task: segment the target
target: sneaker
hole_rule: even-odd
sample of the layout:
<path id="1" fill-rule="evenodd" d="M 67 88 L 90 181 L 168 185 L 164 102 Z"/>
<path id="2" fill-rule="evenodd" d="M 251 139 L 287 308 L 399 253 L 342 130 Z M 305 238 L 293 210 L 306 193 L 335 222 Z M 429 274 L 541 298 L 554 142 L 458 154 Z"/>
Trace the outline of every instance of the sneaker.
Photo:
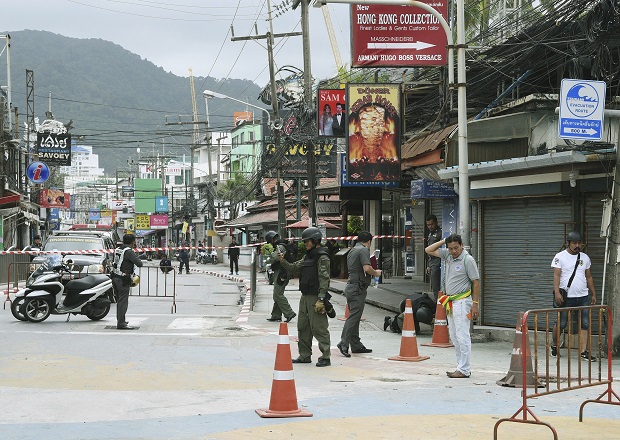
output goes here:
<path id="1" fill-rule="evenodd" d="M 229 275 L 233 275 L 233 272 L 230 272 Z"/>
<path id="2" fill-rule="evenodd" d="M 595 356 L 591 355 L 590 354 L 588 350 L 586 350 L 581 353 L 581 358 L 591 361 L 596 361 L 597 359 Z"/>
<path id="3" fill-rule="evenodd" d="M 557 346 L 551 346 L 551 356 L 553 357 L 557 357 Z"/>

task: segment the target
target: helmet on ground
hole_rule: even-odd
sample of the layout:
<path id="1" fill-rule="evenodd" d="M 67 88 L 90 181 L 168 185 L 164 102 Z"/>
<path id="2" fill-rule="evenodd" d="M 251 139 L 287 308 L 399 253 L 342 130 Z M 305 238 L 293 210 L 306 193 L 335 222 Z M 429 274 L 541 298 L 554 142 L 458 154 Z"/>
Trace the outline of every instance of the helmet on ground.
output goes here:
<path id="1" fill-rule="evenodd" d="M 570 232 L 569 232 L 566 238 L 567 242 L 573 242 L 582 241 L 582 237 L 580 233 L 577 231 L 572 231 Z"/>
<path id="2" fill-rule="evenodd" d="M 320 242 L 322 238 L 322 234 L 320 230 L 318 228 L 314 227 L 310 227 L 305 229 L 302 233 L 301 239 L 305 242 L 307 240 L 312 240 L 316 243 Z"/>
<path id="3" fill-rule="evenodd" d="M 416 323 L 420 323 L 431 324 L 433 318 L 433 314 L 431 310 L 425 305 L 421 305 L 416 311 L 415 316 L 415 321 Z"/>
<path id="4" fill-rule="evenodd" d="M 265 235 L 265 240 L 266 242 L 271 244 L 276 236 L 278 236 L 278 234 L 276 231 L 270 230 Z"/>
<path id="5" fill-rule="evenodd" d="M 131 281 L 130 285 L 131 287 L 135 287 L 139 284 L 140 280 L 140 278 L 138 275 L 134 274 L 131 277 Z"/>

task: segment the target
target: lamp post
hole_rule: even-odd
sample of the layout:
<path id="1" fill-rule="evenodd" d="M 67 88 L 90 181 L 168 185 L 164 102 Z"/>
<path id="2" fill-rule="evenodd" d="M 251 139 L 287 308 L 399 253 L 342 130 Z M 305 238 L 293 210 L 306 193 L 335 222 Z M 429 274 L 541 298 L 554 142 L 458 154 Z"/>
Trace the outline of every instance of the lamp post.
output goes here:
<path id="1" fill-rule="evenodd" d="M 268 118 L 268 125 L 271 129 L 271 116 L 270 112 L 266 109 L 262 107 L 252 104 L 243 101 L 220 93 L 208 90 L 206 90 L 202 93 L 205 99 L 210 98 L 214 98 L 227 99 L 241 103 L 250 107 L 256 108 L 266 113 Z M 208 114 L 208 107 L 207 109 L 207 116 Z M 207 124 L 208 122 L 208 115 L 207 117 Z"/>

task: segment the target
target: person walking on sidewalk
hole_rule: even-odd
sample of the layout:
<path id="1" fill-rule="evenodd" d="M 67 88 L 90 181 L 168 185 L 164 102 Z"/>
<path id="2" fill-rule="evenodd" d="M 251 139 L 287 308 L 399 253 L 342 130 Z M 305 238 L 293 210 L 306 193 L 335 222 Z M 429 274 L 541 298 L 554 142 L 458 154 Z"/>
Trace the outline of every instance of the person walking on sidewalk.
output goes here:
<path id="1" fill-rule="evenodd" d="M 377 269 L 373 269 L 370 259 L 370 248 L 372 240 L 372 234 L 367 231 L 361 231 L 358 235 L 358 239 L 357 243 L 347 256 L 347 262 L 349 277 L 344 292 L 349 310 L 349 315 L 345 322 L 340 341 L 337 346 L 343 356 L 350 357 L 349 348 L 350 345 L 352 353 L 370 353 L 373 351 L 365 347 L 360 340 L 359 331 L 360 322 L 364 309 L 367 293 L 367 289 L 371 282 L 371 276 L 377 277 L 381 276 L 382 271 Z"/>
<path id="2" fill-rule="evenodd" d="M 285 295 L 285 289 L 289 281 L 289 274 L 279 261 L 278 254 L 286 254 L 286 250 L 287 240 L 279 240 L 279 234 L 274 231 L 270 231 L 265 234 L 265 239 L 268 243 L 273 245 L 274 251 L 267 257 L 266 264 L 271 264 L 271 268 L 274 272 L 273 296 L 274 304 L 272 310 L 271 317 L 266 320 L 273 322 L 281 322 L 283 313 L 287 322 L 289 322 L 297 315 L 292 309 Z"/>
<path id="3" fill-rule="evenodd" d="M 183 270 L 183 266 L 185 266 L 186 272 L 188 275 L 189 273 L 189 247 L 190 245 L 186 240 L 183 244 L 184 250 L 183 248 L 179 250 L 179 259 L 180 263 L 179 268 L 179 274 L 182 274 Z"/>
<path id="4" fill-rule="evenodd" d="M 429 274 L 431 289 L 434 295 L 435 303 L 438 299 L 438 293 L 441 288 L 441 258 L 430 255 L 428 255 L 427 275 Z M 431 214 L 426 217 L 426 225 L 429 231 L 426 239 L 427 241 L 427 246 L 434 244 L 442 239 L 442 231 L 437 222 L 437 217 L 433 214 Z"/>
<path id="5" fill-rule="evenodd" d="M 596 304 L 596 293 L 593 278 L 590 271 L 591 261 L 588 255 L 582 251 L 583 246 L 581 233 L 572 230 L 567 236 L 567 248 L 555 256 L 551 264 L 554 271 L 554 295 L 555 305 L 562 307 L 581 307 Z M 581 326 L 579 340 L 579 346 L 581 357 L 585 359 L 596 360 L 591 354 L 588 345 L 589 314 L 587 309 L 581 309 Z M 559 329 L 556 321 L 552 332 L 553 342 L 551 349 L 551 356 L 557 356 L 557 343 L 560 331 L 566 328 L 568 321 L 568 312 L 560 312 L 560 322 Z M 588 291 L 592 298 L 588 301 Z"/>
<path id="6" fill-rule="evenodd" d="M 132 330 L 135 328 L 128 325 L 126 318 L 126 314 L 128 307 L 128 298 L 130 291 L 131 279 L 135 266 L 142 267 L 143 263 L 134 252 L 135 244 L 135 235 L 126 233 L 123 237 L 123 244 L 115 250 L 114 257 L 114 267 L 111 274 L 112 283 L 117 299 L 117 329 L 124 330 Z"/>
<path id="7" fill-rule="evenodd" d="M 464 249 L 461 236 L 453 233 L 445 239 L 435 243 L 425 248 L 425 252 L 429 255 L 441 258 L 444 263 L 445 276 L 444 280 L 444 295 L 438 300 L 446 310 L 450 338 L 455 346 L 456 351 L 457 369 L 452 372 L 445 372 L 449 378 L 469 378 L 471 373 L 470 367 L 471 349 L 470 323 L 472 319 L 477 319 L 479 314 L 480 285 L 478 267 L 473 257 Z M 446 243 L 447 249 L 439 249 Z"/>
<path id="8" fill-rule="evenodd" d="M 239 274 L 238 263 L 240 252 L 240 250 L 236 241 L 236 239 L 233 235 L 232 241 L 228 249 L 228 255 L 230 262 L 230 275 L 233 275 L 233 265 L 235 270 L 235 274 L 237 275 Z"/>
<path id="9" fill-rule="evenodd" d="M 298 343 L 299 357 L 291 361 L 295 363 L 311 363 L 312 347 L 312 341 L 313 337 L 317 339 L 319 348 L 322 353 L 316 364 L 317 368 L 331 365 L 330 358 L 330 335 L 328 327 L 328 314 L 332 311 L 328 301 L 328 292 L 330 280 L 330 258 L 327 249 L 321 246 L 322 234 L 318 228 L 308 227 L 302 233 L 301 238 L 305 245 L 306 251 L 305 257 L 293 263 L 287 262 L 283 254 L 279 254 L 279 261 L 290 274 L 299 272 L 299 287 L 301 294 L 299 306 L 298 329 Z"/>

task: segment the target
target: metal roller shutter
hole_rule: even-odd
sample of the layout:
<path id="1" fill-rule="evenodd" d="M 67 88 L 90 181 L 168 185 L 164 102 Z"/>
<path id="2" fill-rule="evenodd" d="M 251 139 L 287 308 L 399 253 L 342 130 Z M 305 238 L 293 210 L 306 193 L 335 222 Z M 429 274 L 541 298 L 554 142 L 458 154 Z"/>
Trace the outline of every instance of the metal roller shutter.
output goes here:
<path id="1" fill-rule="evenodd" d="M 604 267 L 605 237 L 600 237 L 600 228 L 602 220 L 603 204 L 602 200 L 605 198 L 605 194 L 587 194 L 585 202 L 585 209 L 584 218 L 587 225 L 587 247 L 585 251 L 591 260 L 591 272 L 599 301 L 600 301 Z M 606 291 L 610 285 L 606 284 Z"/>
<path id="2" fill-rule="evenodd" d="M 441 228 L 442 222 L 442 215 L 443 199 L 431 199 L 431 204 L 430 213 L 435 215 L 437 218 L 439 227 Z"/>
<path id="3" fill-rule="evenodd" d="M 551 306 L 553 285 L 553 272 L 550 266 L 553 256 L 562 249 L 564 238 L 564 223 L 572 220 L 572 209 L 570 199 L 558 196 L 551 198 L 536 198 L 483 201 L 482 250 L 482 279 L 483 325 L 514 326 L 519 312 L 539 308 L 547 308 Z"/>

